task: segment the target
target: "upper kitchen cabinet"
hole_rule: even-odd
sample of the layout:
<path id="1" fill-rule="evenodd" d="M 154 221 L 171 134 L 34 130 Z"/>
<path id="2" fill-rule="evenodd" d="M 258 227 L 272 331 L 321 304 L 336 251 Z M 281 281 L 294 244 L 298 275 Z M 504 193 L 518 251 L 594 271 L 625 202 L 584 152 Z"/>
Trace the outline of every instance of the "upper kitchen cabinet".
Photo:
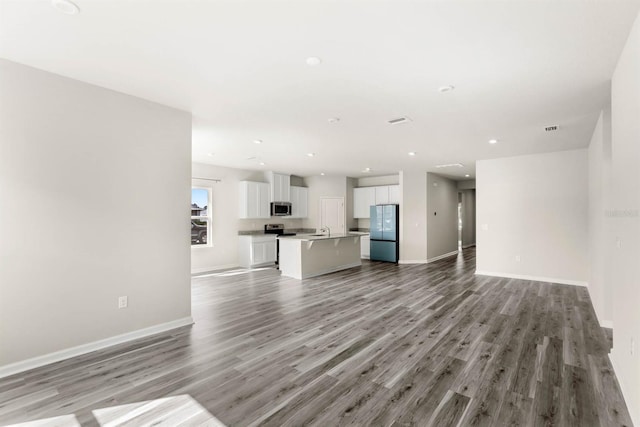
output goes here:
<path id="1" fill-rule="evenodd" d="M 375 204 L 388 204 L 389 202 L 389 186 L 376 186 L 375 189 Z"/>
<path id="2" fill-rule="evenodd" d="M 354 218 L 370 218 L 369 207 L 376 204 L 376 187 L 362 187 L 360 188 L 354 188 Z"/>
<path id="3" fill-rule="evenodd" d="M 400 204 L 400 185 L 388 185 L 386 186 L 364 187 L 354 188 L 353 198 L 354 204 L 354 218 L 370 218 L 370 206 L 380 204 Z"/>
<path id="4" fill-rule="evenodd" d="M 306 218 L 308 215 L 308 189 L 304 187 L 290 186 L 290 199 L 292 206 L 292 213 L 291 218 Z"/>
<path id="5" fill-rule="evenodd" d="M 239 208 L 239 218 L 243 219 L 264 218 L 270 218 L 270 185 L 267 183 L 247 181 L 240 181 Z"/>
<path id="6" fill-rule="evenodd" d="M 400 186 L 398 185 L 389 185 L 388 188 L 388 192 L 389 196 L 388 201 L 389 204 L 400 204 Z"/>
<path id="7" fill-rule="evenodd" d="M 290 189 L 290 175 L 281 174 L 273 172 L 270 173 L 271 181 L 271 202 L 291 202 Z"/>

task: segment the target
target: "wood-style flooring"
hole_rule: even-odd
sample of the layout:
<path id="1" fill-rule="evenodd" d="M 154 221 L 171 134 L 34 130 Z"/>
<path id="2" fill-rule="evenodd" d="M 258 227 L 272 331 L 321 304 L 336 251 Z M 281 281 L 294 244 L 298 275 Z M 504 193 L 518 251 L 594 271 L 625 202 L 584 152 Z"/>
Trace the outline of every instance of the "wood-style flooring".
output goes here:
<path id="1" fill-rule="evenodd" d="M 280 426 L 318 425 L 433 426 L 611 426 L 632 425 L 608 356 L 609 342 L 597 322 L 586 288 L 475 275 L 475 252 L 473 248 L 461 255 L 426 265 L 402 265 L 368 262 L 357 268 L 302 281 L 280 277 L 278 270 L 234 271 L 193 278 L 193 307 L 194 325 L 0 379 L 0 425 L 74 413 L 81 425 L 99 425 L 92 410 L 187 394 L 212 415 L 229 426 L 259 425 Z"/>

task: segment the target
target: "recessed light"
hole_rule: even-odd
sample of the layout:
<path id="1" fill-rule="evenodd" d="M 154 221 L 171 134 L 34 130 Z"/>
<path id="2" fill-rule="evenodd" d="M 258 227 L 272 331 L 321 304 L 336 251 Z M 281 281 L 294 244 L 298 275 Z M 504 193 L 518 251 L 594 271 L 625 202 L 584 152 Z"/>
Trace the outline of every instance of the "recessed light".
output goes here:
<path id="1" fill-rule="evenodd" d="M 330 123 L 338 123 L 340 120 L 340 118 L 336 117 L 332 117 L 334 118 L 329 118 L 328 121 Z"/>
<path id="2" fill-rule="evenodd" d="M 490 139 L 488 142 L 491 144 L 495 144 L 499 141 L 496 139 Z"/>
<path id="3" fill-rule="evenodd" d="M 416 152 L 412 152 L 414 151 L 410 152 L 407 154 L 410 156 L 415 156 L 416 154 Z"/>
<path id="4" fill-rule="evenodd" d="M 261 144 L 263 141 L 259 139 L 256 139 L 252 141 L 256 144 Z"/>
<path id="5" fill-rule="evenodd" d="M 371 172 L 371 168 L 368 167 L 363 170 L 361 171 L 365 173 Z"/>
<path id="6" fill-rule="evenodd" d="M 325 173 L 323 172 L 320 173 L 321 176 L 325 176 Z"/>
<path id="7" fill-rule="evenodd" d="M 207 152 L 207 156 L 212 157 L 214 156 L 214 153 L 213 152 L 209 152 L 208 154 Z"/>
<path id="8" fill-rule="evenodd" d="M 314 157 L 315 155 L 315 153 L 311 152 L 306 154 L 308 155 L 306 156 L 310 157 Z"/>
<path id="9" fill-rule="evenodd" d="M 308 57 L 306 60 L 307 65 L 312 66 L 316 66 L 320 65 L 322 61 L 321 58 L 317 57 Z"/>
<path id="10" fill-rule="evenodd" d="M 469 174 L 465 174 L 465 177 L 470 177 L 470 175 Z"/>
<path id="11" fill-rule="evenodd" d="M 452 85 L 445 85 L 447 86 L 443 86 L 438 89 L 439 92 L 444 93 L 453 91 L 456 88 Z"/>
<path id="12" fill-rule="evenodd" d="M 61 12 L 70 15 L 74 15 L 79 13 L 80 11 L 79 7 L 74 3 L 68 0 L 52 0 L 51 5 Z"/>
<path id="13" fill-rule="evenodd" d="M 265 164 L 265 162 L 260 162 L 259 165 L 264 166 Z"/>

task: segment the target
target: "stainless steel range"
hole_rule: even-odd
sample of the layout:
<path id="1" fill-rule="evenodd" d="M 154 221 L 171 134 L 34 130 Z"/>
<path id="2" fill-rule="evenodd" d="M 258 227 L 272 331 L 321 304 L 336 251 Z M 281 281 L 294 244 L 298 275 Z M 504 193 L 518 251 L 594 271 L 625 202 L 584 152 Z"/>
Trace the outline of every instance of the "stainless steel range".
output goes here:
<path id="1" fill-rule="evenodd" d="M 288 232 L 290 233 L 285 232 L 285 228 L 284 224 L 265 224 L 264 229 L 264 234 L 275 234 L 278 236 L 292 236 L 297 234 Z M 277 253 L 276 260 L 276 265 L 280 264 L 279 263 L 279 242 L 276 238 L 276 244 L 277 242 L 276 249 L 277 247 L 276 255 Z"/>

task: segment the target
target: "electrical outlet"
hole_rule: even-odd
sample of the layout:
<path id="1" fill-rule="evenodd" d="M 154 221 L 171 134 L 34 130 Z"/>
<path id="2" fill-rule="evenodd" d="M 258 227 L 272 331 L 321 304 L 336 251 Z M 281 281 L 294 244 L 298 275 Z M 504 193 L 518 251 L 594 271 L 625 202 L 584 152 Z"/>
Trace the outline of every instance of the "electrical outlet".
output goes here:
<path id="1" fill-rule="evenodd" d="M 120 309 L 127 308 L 128 306 L 128 297 L 126 296 L 120 296 L 118 299 L 118 308 Z"/>
<path id="2" fill-rule="evenodd" d="M 616 241 L 616 245 L 618 249 L 620 249 L 622 245 L 622 240 L 619 238 L 617 238 Z"/>
<path id="3" fill-rule="evenodd" d="M 515 257 L 515 261 L 518 262 L 522 261 L 521 260 L 521 256 L 520 255 L 516 255 Z"/>

